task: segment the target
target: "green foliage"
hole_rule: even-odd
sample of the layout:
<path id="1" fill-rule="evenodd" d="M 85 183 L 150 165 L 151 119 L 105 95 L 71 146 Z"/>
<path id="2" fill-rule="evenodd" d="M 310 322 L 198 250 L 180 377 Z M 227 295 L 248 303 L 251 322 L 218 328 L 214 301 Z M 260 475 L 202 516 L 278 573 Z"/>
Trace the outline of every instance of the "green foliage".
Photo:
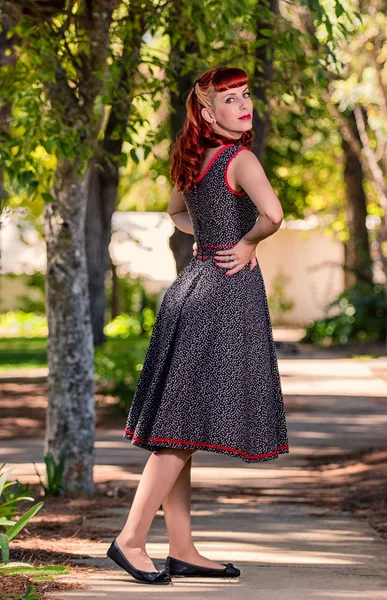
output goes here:
<path id="1" fill-rule="evenodd" d="M 278 195 L 287 218 L 302 219 L 311 215 L 324 219 L 327 224 L 327 231 L 339 236 L 345 227 L 346 219 L 345 208 L 346 204 L 341 144 L 341 135 L 327 108 L 326 103 L 313 91 L 311 95 L 305 98 L 302 103 L 291 100 L 286 107 L 275 107 L 272 114 L 273 126 L 268 136 L 263 163 L 267 175 Z"/>
<path id="2" fill-rule="evenodd" d="M 53 576 L 58 575 L 67 574 L 70 572 L 67 567 L 58 565 L 52 565 L 36 567 L 28 563 L 18 562 L 9 562 L 7 566 L 0 565 L 0 575 L 10 575 L 14 574 L 27 575 L 37 580 L 46 579 L 52 580 Z"/>
<path id="3" fill-rule="evenodd" d="M 11 337 L 18 337 L 27 338 L 32 337 L 47 337 L 47 322 L 46 317 L 32 313 L 27 313 L 19 310 L 13 312 L 11 311 L 4 314 L 0 315 L 0 329 L 4 333 L 2 334 Z"/>
<path id="4" fill-rule="evenodd" d="M 6 566 L 9 562 L 9 543 L 25 526 L 35 515 L 42 507 L 44 503 L 40 502 L 33 506 L 16 521 L 12 521 L 5 516 L 0 521 L 0 526 L 6 529 L 5 533 L 0 533 L 0 547 L 2 559 Z M 14 469 L 10 468 L 3 472 L 0 477 L 0 510 L 2 510 L 2 514 L 7 515 L 10 505 L 8 501 L 3 502 L 3 491 L 6 486 L 6 480 L 9 474 Z M 23 498 L 27 500 L 34 500 L 31 498 Z M 16 502 L 11 502 L 13 506 Z M 5 466 L 3 464 L 1 468 Z"/>
<path id="5" fill-rule="evenodd" d="M 286 284 L 292 279 L 284 273 L 280 272 L 274 276 L 271 287 L 272 291 L 268 298 L 268 302 L 270 310 L 273 314 L 273 319 L 280 325 L 281 317 L 286 311 L 292 310 L 294 303 L 291 299 L 286 298 L 285 290 Z"/>
<path id="6" fill-rule="evenodd" d="M 58 463 L 55 460 L 51 452 L 49 452 L 44 456 L 44 460 L 46 468 L 46 483 L 44 483 L 37 469 L 35 461 L 34 464 L 36 473 L 39 479 L 39 484 L 41 487 L 45 496 L 56 496 L 61 495 L 65 492 L 66 488 L 63 483 L 63 476 L 65 465 L 65 461 L 66 455 L 64 447 L 61 451 Z"/>
<path id="7" fill-rule="evenodd" d="M 317 320 L 307 327 L 306 333 L 300 342 L 311 343 L 330 343 L 345 344 L 351 341 L 363 342 L 368 341 L 385 342 L 387 338 L 387 293 L 381 285 L 375 285 L 371 286 L 365 283 L 360 283 L 352 286 L 340 294 L 338 298 L 328 305 L 327 312 L 335 312 L 332 316 Z"/>
<path id="8" fill-rule="evenodd" d="M 106 335 L 111 336 L 121 335 L 126 338 L 129 335 L 140 335 L 144 333 L 149 334 L 154 322 L 154 315 L 157 310 L 157 294 L 148 292 L 145 288 L 143 276 L 131 277 L 117 277 L 120 313 L 123 318 L 118 321 L 117 318 L 110 322 L 105 330 Z M 108 306 L 112 306 L 112 287 L 110 278 L 107 288 L 107 302 Z"/>
<path id="9" fill-rule="evenodd" d="M 121 314 L 107 324 L 104 329 L 105 334 L 109 337 L 120 337 L 124 339 L 133 336 L 138 336 L 142 334 L 142 329 L 140 319 L 138 316 L 132 316 L 125 314 Z"/>
<path id="10" fill-rule="evenodd" d="M 15 600 L 39 600 L 38 596 L 36 594 L 35 588 L 33 585 L 29 585 L 25 593 L 22 597 L 18 594 L 7 595 L 4 597 L 8 598 L 12 598 Z"/>
<path id="11" fill-rule="evenodd" d="M 22 484 L 18 481 L 6 482 L 7 474 L 12 470 L 8 470 L 3 473 L 2 471 L 5 463 L 0 468 L 0 527 L 3 526 L 12 524 L 11 519 L 15 516 L 17 508 L 17 503 L 23 501 L 33 501 L 33 498 L 27 495 L 31 489 L 29 485 Z"/>
<path id="12" fill-rule="evenodd" d="M 113 340 L 109 340 L 103 348 L 98 348 L 95 353 L 95 363 L 96 379 L 99 391 L 104 394 L 117 398 L 117 402 L 115 406 L 119 411 L 127 411 L 131 404 L 138 381 L 147 347 L 149 343 L 149 338 L 132 337 L 118 343 Z"/>
<path id="13" fill-rule="evenodd" d="M 11 369 L 26 369 L 43 367 L 47 367 L 47 354 L 46 350 L 47 338 L 24 338 L 20 337 L 16 338 L 6 337 L 0 339 L 0 371 L 5 371 Z"/>
<path id="14" fill-rule="evenodd" d="M 29 289 L 34 290 L 38 297 L 35 299 L 31 298 L 31 294 L 25 295 L 20 295 L 18 298 L 18 306 L 20 310 L 25 313 L 34 313 L 41 316 L 45 316 L 45 275 L 40 272 L 36 272 L 31 275 L 26 276 L 26 284 Z"/>
<path id="15" fill-rule="evenodd" d="M 155 320 L 155 312 L 150 308 L 145 307 L 140 314 L 136 315 L 121 314 L 105 326 L 104 331 L 108 337 L 120 337 L 124 339 L 129 337 L 138 336 L 145 334 L 149 336 L 151 335 L 152 330 Z"/>

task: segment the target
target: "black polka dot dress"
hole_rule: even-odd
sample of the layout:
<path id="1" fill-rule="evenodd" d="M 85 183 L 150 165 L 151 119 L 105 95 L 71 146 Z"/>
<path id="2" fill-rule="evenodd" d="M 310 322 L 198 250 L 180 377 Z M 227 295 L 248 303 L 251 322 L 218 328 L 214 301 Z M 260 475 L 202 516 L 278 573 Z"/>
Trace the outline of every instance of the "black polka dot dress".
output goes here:
<path id="1" fill-rule="evenodd" d="M 251 270 L 249 263 L 231 277 L 226 275 L 227 269 L 215 266 L 213 256 L 218 249 L 231 249 L 253 226 L 259 214 L 258 209 L 246 193 L 233 191 L 227 179 L 228 166 L 237 153 L 248 150 L 229 144 L 220 148 L 196 182 L 194 190 L 183 195 L 193 226 L 199 252 L 180 273 L 167 290 L 160 305 L 141 373 L 127 420 L 124 437 L 137 446 L 153 451 L 163 447 L 208 451 L 236 457 L 250 463 L 267 461 L 289 452 L 283 398 L 264 282 L 259 264 Z"/>

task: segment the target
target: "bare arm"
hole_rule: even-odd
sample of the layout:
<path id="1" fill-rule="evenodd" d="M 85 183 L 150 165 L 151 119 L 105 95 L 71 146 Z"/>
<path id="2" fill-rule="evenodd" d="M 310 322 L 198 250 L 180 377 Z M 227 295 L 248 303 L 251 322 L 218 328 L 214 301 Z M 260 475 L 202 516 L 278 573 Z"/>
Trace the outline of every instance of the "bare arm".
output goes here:
<path id="1" fill-rule="evenodd" d="M 229 172 L 238 185 L 242 187 L 257 207 L 260 215 L 257 221 L 250 231 L 241 238 L 254 246 L 277 231 L 281 224 L 283 217 L 283 211 L 279 200 L 266 176 L 261 164 L 255 155 L 249 151 L 240 151 L 231 162 Z"/>
<path id="2" fill-rule="evenodd" d="M 173 188 L 168 208 L 168 213 L 172 219 L 178 229 L 186 233 L 190 234 L 194 233 L 192 225 L 182 194 L 182 192 L 178 192 L 175 184 Z"/>

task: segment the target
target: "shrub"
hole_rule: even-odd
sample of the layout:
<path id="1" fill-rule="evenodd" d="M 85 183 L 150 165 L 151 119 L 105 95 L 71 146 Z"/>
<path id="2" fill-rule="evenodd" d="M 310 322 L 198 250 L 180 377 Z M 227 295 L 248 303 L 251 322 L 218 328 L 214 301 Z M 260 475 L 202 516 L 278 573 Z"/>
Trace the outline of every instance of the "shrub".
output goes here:
<path id="1" fill-rule="evenodd" d="M 96 350 L 95 355 L 95 369 L 98 388 L 101 393 L 117 398 L 116 408 L 126 411 L 130 407 L 135 389 L 137 385 L 147 347 L 150 340 L 146 337 L 131 337 L 124 340 L 118 339 L 108 340 L 104 346 Z"/>
<path id="2" fill-rule="evenodd" d="M 7 565 L 9 561 L 9 541 L 13 539 L 25 526 L 28 522 L 43 506 L 43 502 L 38 503 L 33 506 L 21 517 L 17 521 L 9 520 L 9 500 L 4 502 L 3 499 L 0 504 L 0 513 L 2 516 L 0 519 L 0 526 L 6 529 L 6 533 L 0 533 L 0 547 L 2 559 L 5 565 Z M 12 468 L 4 471 L 0 476 L 0 493 L 3 498 L 3 489 L 8 487 L 13 484 L 7 483 L 6 482 L 8 475 L 13 470 Z M 18 500 L 29 500 L 33 501 L 33 498 L 25 497 L 19 497 Z M 12 499 L 12 504 L 14 505 L 16 499 Z"/>
<path id="3" fill-rule="evenodd" d="M 44 457 L 44 459 L 46 470 L 46 483 L 44 483 L 39 472 L 34 461 L 35 470 L 39 480 L 39 484 L 42 489 L 45 496 L 56 496 L 61 495 L 66 491 L 66 487 L 63 483 L 63 476 L 65 465 L 65 451 L 63 448 L 62 450 L 57 464 L 51 452 L 47 452 Z"/>
<path id="4" fill-rule="evenodd" d="M 344 344 L 350 341 L 362 342 L 366 341 L 385 342 L 387 337 L 387 293 L 381 285 L 371 285 L 364 283 L 357 283 L 340 294 L 338 298 L 328 305 L 327 311 L 334 314 L 315 321 L 307 327 L 306 333 L 300 342 L 315 343 L 321 343 L 326 342 Z"/>
<path id="5" fill-rule="evenodd" d="M 12 508 L 4 493 L 9 488 L 19 482 L 10 482 L 6 483 L 7 477 L 14 469 L 10 468 L 2 472 L 4 464 L 0 467 L 0 528 L 5 529 L 5 533 L 0 532 L 0 551 L 3 564 L 0 564 L 0 576 L 16 574 L 20 575 L 25 574 L 31 577 L 38 577 L 38 578 L 69 573 L 69 569 L 64 566 L 55 566 L 51 565 L 47 566 L 37 567 L 31 564 L 22 562 L 9 562 L 9 543 L 28 523 L 42 507 L 44 503 L 40 502 L 34 505 L 28 510 L 16 521 L 10 519 L 9 517 L 12 512 L 15 501 L 26 500 L 33 501 L 33 498 L 18 496 L 12 499 Z M 32 600 L 36 597 L 33 586 L 30 586 L 22 599 L 17 594 L 14 598 L 20 600 Z"/>
<path id="6" fill-rule="evenodd" d="M 20 310 L 14 312 L 10 312 L 0 315 L 0 330 L 4 336 L 11 337 L 23 337 L 27 338 L 36 337 L 46 337 L 48 330 L 46 317 L 32 313 L 27 313 Z"/>
<path id="7" fill-rule="evenodd" d="M 148 312 L 144 312 L 144 309 L 150 309 L 153 313 L 157 312 L 157 307 L 158 295 L 147 291 L 144 286 L 144 276 L 133 277 L 127 276 L 125 277 L 118 277 L 118 296 L 120 313 L 135 317 L 142 324 L 143 318 L 146 322 Z M 107 305 L 112 306 L 112 287 L 110 278 L 106 289 L 107 299 Z"/>

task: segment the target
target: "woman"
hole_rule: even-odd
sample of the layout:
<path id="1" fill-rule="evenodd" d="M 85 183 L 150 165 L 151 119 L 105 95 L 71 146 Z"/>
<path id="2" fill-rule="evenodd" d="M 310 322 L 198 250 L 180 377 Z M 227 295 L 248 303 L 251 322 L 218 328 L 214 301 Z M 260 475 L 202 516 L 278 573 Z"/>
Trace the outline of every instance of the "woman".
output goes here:
<path id="1" fill-rule="evenodd" d="M 192 456 L 197 449 L 236 457 L 251 463 L 274 459 L 288 451 L 287 429 L 276 354 L 264 284 L 256 253 L 257 243 L 278 231 L 283 217 L 281 206 L 258 160 L 251 151 L 253 106 L 247 84 L 247 75 L 242 69 L 221 67 L 209 70 L 197 79 L 186 101 L 187 115 L 182 134 L 175 143 L 171 158 L 171 179 L 175 183 L 167 212 L 178 228 L 195 236 L 195 255 L 168 289 L 160 306 L 141 374 L 128 417 L 124 437 L 136 445 L 152 451 L 139 483 L 126 524 L 109 549 L 108 556 L 139 580 L 147 583 L 168 584 L 173 576 L 237 577 L 241 572 L 230 563 L 217 563 L 199 554 L 193 543 L 190 516 L 190 476 Z M 148 531 L 159 506 L 162 505 L 169 539 L 169 554 L 165 569 L 157 571 L 145 550 Z"/>

